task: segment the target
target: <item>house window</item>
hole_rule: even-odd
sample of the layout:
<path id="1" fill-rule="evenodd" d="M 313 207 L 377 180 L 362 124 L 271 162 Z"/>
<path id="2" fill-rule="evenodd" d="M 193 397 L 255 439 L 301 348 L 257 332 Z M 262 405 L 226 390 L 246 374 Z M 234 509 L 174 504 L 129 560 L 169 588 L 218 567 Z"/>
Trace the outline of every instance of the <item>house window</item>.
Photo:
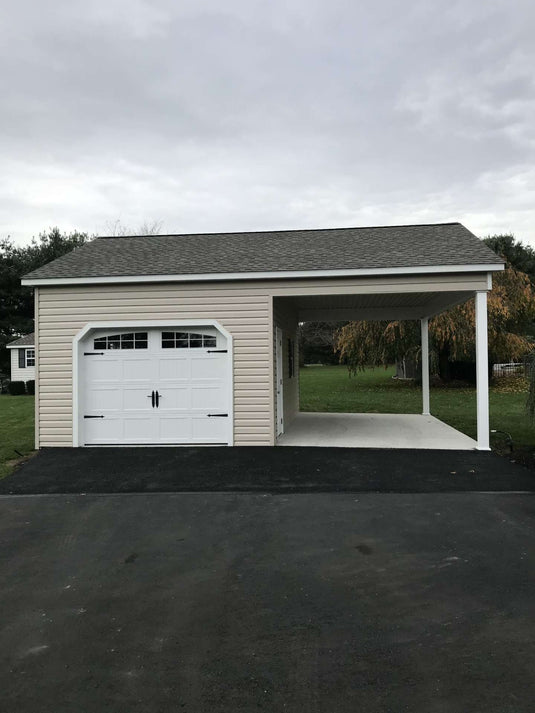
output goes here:
<path id="1" fill-rule="evenodd" d="M 137 333 L 133 333 L 119 334 L 100 337 L 94 339 L 94 349 L 97 350 L 134 349 L 148 349 L 148 332 L 139 332 Z"/>
<path id="2" fill-rule="evenodd" d="M 289 378 L 292 378 L 294 375 L 294 344 L 292 339 L 288 339 L 288 370 Z"/>
<path id="3" fill-rule="evenodd" d="M 197 333 L 183 332 L 162 332 L 162 349 L 168 349 L 191 348 L 212 348 L 216 347 L 216 336 L 206 335 Z"/>
<path id="4" fill-rule="evenodd" d="M 26 367 L 34 367 L 35 365 L 35 350 L 33 349 L 27 349 L 26 352 Z"/>

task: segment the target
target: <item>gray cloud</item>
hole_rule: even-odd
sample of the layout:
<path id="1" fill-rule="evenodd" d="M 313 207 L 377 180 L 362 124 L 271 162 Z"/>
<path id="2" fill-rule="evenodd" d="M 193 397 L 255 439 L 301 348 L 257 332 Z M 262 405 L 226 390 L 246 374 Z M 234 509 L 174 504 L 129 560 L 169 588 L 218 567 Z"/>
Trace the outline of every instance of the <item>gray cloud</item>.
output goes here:
<path id="1" fill-rule="evenodd" d="M 0 46 L 3 110 L 0 114 L 1 173 L 0 178 L 0 232 L 22 242 L 49 225 L 99 232 L 115 218 L 134 226 L 146 219 L 162 219 L 168 232 L 341 226 L 459 219 L 479 235 L 507 230 L 535 244 L 535 105 L 533 36 L 535 13 L 531 3 L 494 0 L 471 2 L 353 2 L 338 0 L 238 1 L 65 0 L 23 0 L 0 11 L 3 33 Z"/>

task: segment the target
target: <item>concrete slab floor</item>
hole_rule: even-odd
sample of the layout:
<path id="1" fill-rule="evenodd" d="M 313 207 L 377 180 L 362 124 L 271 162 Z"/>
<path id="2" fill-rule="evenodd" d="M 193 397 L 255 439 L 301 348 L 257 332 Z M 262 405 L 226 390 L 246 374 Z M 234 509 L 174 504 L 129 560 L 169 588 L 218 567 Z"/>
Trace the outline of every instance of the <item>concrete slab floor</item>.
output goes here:
<path id="1" fill-rule="evenodd" d="M 284 434 L 278 438 L 277 445 L 286 446 L 317 446 L 371 448 L 390 448 L 472 450 L 478 447 L 476 441 L 434 417 L 415 414 L 330 413 L 299 413 L 291 423 Z"/>

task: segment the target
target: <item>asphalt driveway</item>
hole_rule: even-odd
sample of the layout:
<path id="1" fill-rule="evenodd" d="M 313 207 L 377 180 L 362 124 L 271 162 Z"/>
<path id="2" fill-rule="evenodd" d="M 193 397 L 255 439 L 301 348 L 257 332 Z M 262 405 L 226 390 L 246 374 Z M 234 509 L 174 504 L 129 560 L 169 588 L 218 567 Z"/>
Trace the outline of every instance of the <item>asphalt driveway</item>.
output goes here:
<path id="1" fill-rule="evenodd" d="M 56 713 L 204 711 L 214 713 L 261 710 L 300 712 L 522 713 L 532 711 L 535 698 L 535 495 L 514 493 L 350 494 L 181 493 L 159 494 L 0 496 L 0 612 L 0 686 L 3 710 L 20 713 L 50 711 Z"/>
<path id="2" fill-rule="evenodd" d="M 162 492 L 396 492 L 404 493 L 488 491 L 535 491 L 535 473 L 492 453 L 472 451 L 309 447 L 241 447 L 237 448 L 177 447 L 114 447 L 110 448 L 61 448 L 45 449 L 8 477 L 0 481 L 0 494 Z"/>

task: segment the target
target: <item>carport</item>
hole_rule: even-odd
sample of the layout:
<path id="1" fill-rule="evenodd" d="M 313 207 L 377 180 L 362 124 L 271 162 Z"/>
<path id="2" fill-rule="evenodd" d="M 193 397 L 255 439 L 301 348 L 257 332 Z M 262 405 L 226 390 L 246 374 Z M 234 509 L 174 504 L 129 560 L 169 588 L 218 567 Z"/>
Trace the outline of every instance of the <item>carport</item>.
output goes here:
<path id="1" fill-rule="evenodd" d="M 485 289 L 459 289 L 463 274 L 457 274 L 454 281 L 446 280 L 430 271 L 426 280 L 422 281 L 416 293 L 412 284 L 393 278 L 390 284 L 383 284 L 377 288 L 369 282 L 364 282 L 346 294 L 297 295 L 293 297 L 274 297 L 274 314 L 287 324 L 293 319 L 298 323 L 310 321 L 419 320 L 421 325 L 422 409 L 420 414 L 299 413 L 299 389 L 285 371 L 285 340 L 281 337 L 281 364 L 276 379 L 276 394 L 278 401 L 282 400 L 286 424 L 282 432 L 278 433 L 277 446 L 331 446 L 350 447 L 447 449 L 464 450 L 489 450 L 488 348 L 487 343 L 487 292 L 492 286 L 491 273 L 485 275 Z M 477 442 L 432 416 L 430 400 L 429 373 L 429 321 L 433 316 L 470 299 L 475 300 L 475 312 L 477 428 Z M 285 390 L 294 408 L 284 408 Z M 292 349 L 289 341 L 286 349 Z"/>

